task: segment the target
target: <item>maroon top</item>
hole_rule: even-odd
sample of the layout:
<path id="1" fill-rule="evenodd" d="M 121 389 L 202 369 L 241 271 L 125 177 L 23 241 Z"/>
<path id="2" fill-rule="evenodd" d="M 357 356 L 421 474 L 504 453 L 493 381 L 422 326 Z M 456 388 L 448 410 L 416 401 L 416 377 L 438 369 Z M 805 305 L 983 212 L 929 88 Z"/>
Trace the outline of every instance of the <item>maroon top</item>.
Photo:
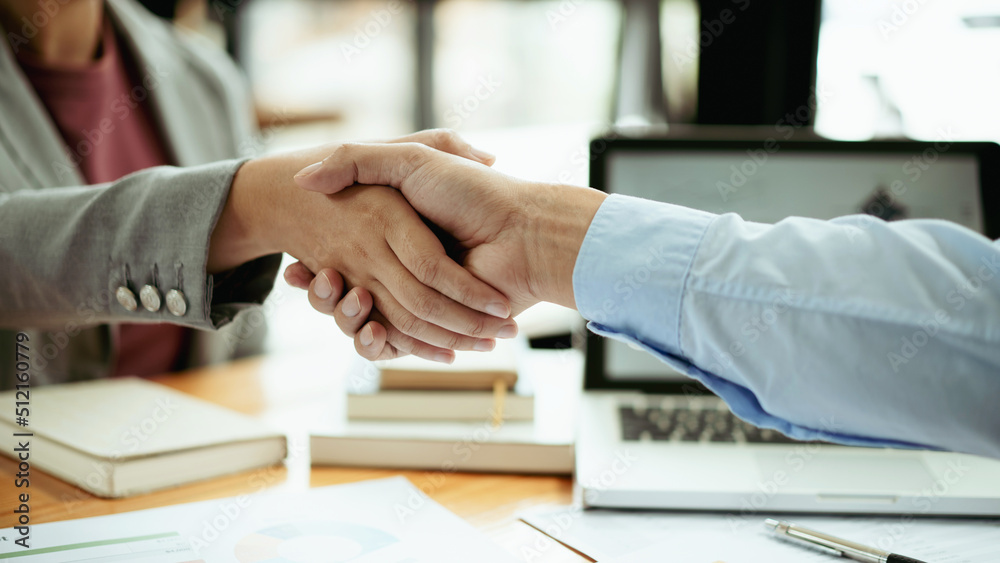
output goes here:
<path id="1" fill-rule="evenodd" d="M 113 26 L 106 19 L 102 41 L 96 59 L 87 66 L 62 67 L 45 64 L 22 49 L 18 56 L 20 65 L 49 113 L 65 142 L 71 161 L 75 163 L 88 183 L 95 184 L 113 181 L 138 170 L 171 163 L 168 153 L 149 108 L 148 93 L 133 70 L 135 66 L 119 48 Z M 154 375 L 175 369 L 187 339 L 187 328 L 165 324 L 122 324 L 111 327 L 117 341 L 117 356 L 113 375 Z"/>

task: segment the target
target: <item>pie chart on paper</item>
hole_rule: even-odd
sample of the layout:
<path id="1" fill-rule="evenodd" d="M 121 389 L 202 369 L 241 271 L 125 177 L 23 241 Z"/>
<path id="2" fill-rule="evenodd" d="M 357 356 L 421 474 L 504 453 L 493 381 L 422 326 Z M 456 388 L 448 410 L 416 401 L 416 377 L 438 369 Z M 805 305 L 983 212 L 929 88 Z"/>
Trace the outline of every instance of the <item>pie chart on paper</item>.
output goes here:
<path id="1" fill-rule="evenodd" d="M 234 554 L 240 563 L 345 563 L 400 541 L 396 537 L 382 530 L 366 526 L 347 523 L 317 521 L 278 525 L 256 531 L 240 540 L 234 548 Z"/>

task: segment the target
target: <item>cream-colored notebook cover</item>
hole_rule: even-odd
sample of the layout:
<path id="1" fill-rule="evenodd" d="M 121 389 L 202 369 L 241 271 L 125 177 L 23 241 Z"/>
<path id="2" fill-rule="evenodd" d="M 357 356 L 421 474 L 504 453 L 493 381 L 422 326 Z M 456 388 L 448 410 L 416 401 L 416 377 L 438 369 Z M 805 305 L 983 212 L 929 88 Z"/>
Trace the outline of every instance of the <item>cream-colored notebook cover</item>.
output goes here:
<path id="1" fill-rule="evenodd" d="M 10 456 L 19 443 L 29 441 L 30 465 L 104 497 L 120 497 L 164 488 L 279 462 L 286 454 L 286 436 L 252 418 L 160 385 L 137 378 L 126 377 L 30 388 L 28 426 L 18 425 L 14 413 L 15 391 L 0 393 L 0 404 L 10 404 L 10 409 L 0 409 L 0 430 L 3 454 Z"/>

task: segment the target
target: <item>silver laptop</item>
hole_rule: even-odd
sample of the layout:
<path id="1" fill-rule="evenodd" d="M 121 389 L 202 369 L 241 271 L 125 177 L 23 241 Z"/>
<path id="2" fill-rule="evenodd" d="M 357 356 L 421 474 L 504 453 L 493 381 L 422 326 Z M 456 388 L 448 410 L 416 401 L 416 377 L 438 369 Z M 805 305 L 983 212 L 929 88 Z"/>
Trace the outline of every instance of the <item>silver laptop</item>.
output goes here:
<path id="1" fill-rule="evenodd" d="M 622 343 L 588 334 L 584 401 L 576 452 L 576 479 L 587 507 L 718 510 L 728 512 L 735 518 L 755 518 L 763 512 L 871 513 L 929 515 L 1000 515 L 1000 462 L 967 455 L 797 442 L 771 430 L 760 430 L 734 417 L 722 402 L 703 387 L 645 353 Z M 606 191 L 665 201 L 718 213 L 735 212 L 748 220 L 771 223 L 792 215 L 824 219 L 867 211 L 887 220 L 928 217 L 950 220 L 996 238 L 1000 237 L 1000 146 L 990 143 L 966 143 L 779 141 L 776 149 L 762 140 L 728 141 L 607 138 L 592 143 L 591 185 Z M 905 182 L 906 190 L 892 191 L 896 181 Z"/>

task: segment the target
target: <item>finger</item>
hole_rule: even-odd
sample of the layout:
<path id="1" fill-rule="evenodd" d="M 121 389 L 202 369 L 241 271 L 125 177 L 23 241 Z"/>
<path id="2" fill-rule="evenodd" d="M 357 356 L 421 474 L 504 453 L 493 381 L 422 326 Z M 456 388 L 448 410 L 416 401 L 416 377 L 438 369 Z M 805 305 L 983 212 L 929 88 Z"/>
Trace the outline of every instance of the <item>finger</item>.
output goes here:
<path id="1" fill-rule="evenodd" d="M 355 287 L 348 292 L 336 306 L 334 313 L 336 324 L 345 335 L 354 337 L 369 318 L 373 309 L 373 302 L 370 292 L 362 287 Z"/>
<path id="2" fill-rule="evenodd" d="M 336 193 L 356 183 L 383 185 L 394 187 L 403 190 L 405 181 L 420 168 L 437 157 L 453 158 L 423 144 L 413 142 L 384 144 L 345 143 L 338 147 L 332 154 L 322 161 L 305 167 L 294 176 L 296 183 L 304 189 L 329 194 Z"/>
<path id="3" fill-rule="evenodd" d="M 354 336 L 355 347 L 360 356 L 370 360 L 379 360 L 390 359 L 411 354 L 437 362 L 450 363 L 454 360 L 454 355 L 451 351 L 419 342 L 391 326 L 382 314 L 372 308 L 373 304 L 371 293 L 361 287 L 352 289 L 337 307 L 335 318 L 339 328 L 346 334 Z M 352 299 L 358 299 L 355 304 Z"/>
<path id="4" fill-rule="evenodd" d="M 388 141 L 388 143 L 399 143 L 414 142 L 423 144 L 435 149 L 471 160 L 477 161 L 487 166 L 491 166 L 495 163 L 496 157 L 490 153 L 474 147 L 456 132 L 450 129 L 440 128 L 436 129 L 424 130 Z"/>
<path id="5" fill-rule="evenodd" d="M 371 321 L 364 325 L 354 336 L 354 343 L 357 353 L 362 357 L 371 361 L 386 360 L 401 356 L 403 354 L 387 343 L 386 334 L 386 330 L 379 322 Z"/>
<path id="6" fill-rule="evenodd" d="M 413 340 L 438 348 L 449 350 L 464 350 L 491 351 L 495 346 L 495 341 L 489 338 L 478 338 L 456 333 L 426 321 L 412 313 L 395 298 L 395 294 L 377 280 L 370 283 L 371 291 L 374 301 L 374 307 L 384 315 L 388 322 L 385 326 L 391 332 L 390 325 Z M 402 350 L 417 355 L 421 355 L 413 350 L 411 345 Z M 428 292 L 447 300 L 442 296 L 424 288 Z M 492 319 L 485 315 L 484 318 Z"/>
<path id="7" fill-rule="evenodd" d="M 284 272 L 284 279 L 289 285 L 298 289 L 307 290 L 315 275 L 301 262 L 294 262 L 287 267 Z"/>
<path id="8" fill-rule="evenodd" d="M 420 290 L 417 295 L 410 292 L 394 293 L 407 308 L 422 319 L 459 333 L 474 336 L 497 336 L 506 338 L 516 336 L 516 325 L 513 321 L 499 322 L 495 319 L 508 320 L 511 310 L 508 299 L 498 291 L 475 276 L 452 260 L 445 252 L 440 242 L 427 228 L 407 228 L 400 222 L 397 226 L 386 231 L 386 241 L 405 268 L 426 288 L 439 292 Z M 409 282 L 408 276 L 404 276 L 403 285 Z M 497 319 L 484 317 L 483 312 Z"/>
<path id="9" fill-rule="evenodd" d="M 336 306 L 343 292 L 343 280 L 339 273 L 331 269 L 322 269 L 315 277 L 309 286 L 308 297 L 311 306 L 318 312 L 329 315 L 333 315 Z"/>
<path id="10" fill-rule="evenodd" d="M 441 363 L 452 363 L 455 358 L 454 352 L 421 342 L 400 332 L 396 327 L 392 326 L 380 312 L 376 310 L 372 314 L 372 321 L 363 326 L 355 337 L 355 349 L 364 357 L 371 359 L 390 359 L 411 354 L 424 359 Z"/>

